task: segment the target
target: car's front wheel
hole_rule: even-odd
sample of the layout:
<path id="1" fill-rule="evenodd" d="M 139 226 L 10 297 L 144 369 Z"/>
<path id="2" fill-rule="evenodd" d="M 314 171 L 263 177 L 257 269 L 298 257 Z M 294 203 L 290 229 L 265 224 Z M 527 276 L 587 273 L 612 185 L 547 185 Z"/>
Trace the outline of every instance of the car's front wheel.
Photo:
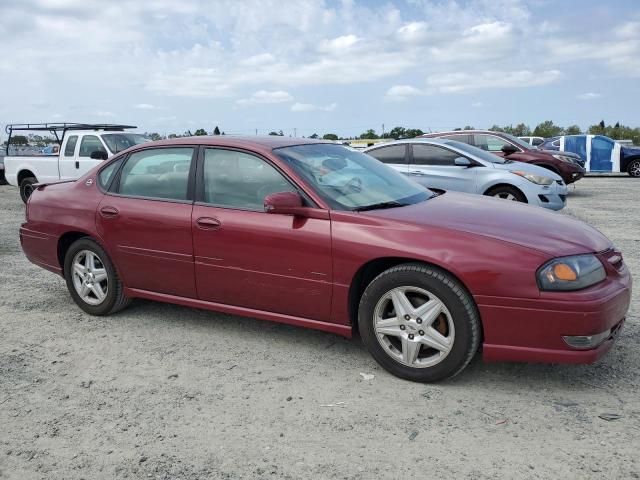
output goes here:
<path id="1" fill-rule="evenodd" d="M 130 299 L 125 296 L 123 286 L 111 261 L 105 250 L 96 242 L 89 238 L 81 238 L 72 244 L 66 253 L 65 258 L 64 273 L 68 289 L 75 303 L 86 312 L 93 315 L 105 315 L 119 311 L 130 303 Z"/>
<path id="2" fill-rule="evenodd" d="M 630 163 L 627 170 L 629 175 L 636 178 L 640 177 L 640 159 L 636 160 L 635 160 Z"/>
<path id="3" fill-rule="evenodd" d="M 358 316 L 359 331 L 368 350 L 380 365 L 396 376 L 413 381 L 432 382 L 453 376 L 463 370 L 477 352 L 480 341 L 480 322 L 476 306 L 471 296 L 457 280 L 445 271 L 434 267 L 417 263 L 406 263 L 387 270 L 374 279 L 367 287 L 360 301 Z"/>
<path id="4" fill-rule="evenodd" d="M 526 196 L 518 189 L 514 187 L 507 185 L 501 185 L 496 187 L 495 187 L 487 192 L 486 195 L 506 200 L 522 202 L 527 203 Z"/>

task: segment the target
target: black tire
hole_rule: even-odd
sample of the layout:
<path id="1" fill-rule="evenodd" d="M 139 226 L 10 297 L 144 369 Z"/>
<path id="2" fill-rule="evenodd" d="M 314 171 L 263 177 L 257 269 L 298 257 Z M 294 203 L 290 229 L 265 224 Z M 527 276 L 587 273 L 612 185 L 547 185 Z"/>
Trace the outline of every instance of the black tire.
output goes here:
<path id="1" fill-rule="evenodd" d="M 419 263 L 406 263 L 387 270 L 375 278 L 367 287 L 360 301 L 358 315 L 358 325 L 360 334 L 367 349 L 380 365 L 394 375 L 404 379 L 420 382 L 434 382 L 454 376 L 466 367 L 478 350 L 480 344 L 481 330 L 479 315 L 477 308 L 470 294 L 454 277 L 439 268 Z M 412 367 L 401 363 L 384 347 L 377 334 L 374 326 L 377 306 L 392 289 L 404 287 L 421 289 L 435 295 L 447 309 L 454 328 L 455 334 L 450 350 L 442 360 L 432 366 Z M 428 348 L 419 346 L 417 358 Z M 407 322 L 407 327 L 400 326 L 405 334 L 411 328 Z"/>
<path id="2" fill-rule="evenodd" d="M 64 271 L 64 275 L 68 289 L 74 301 L 81 309 L 90 314 L 100 316 L 111 314 L 123 309 L 130 305 L 131 299 L 125 296 L 123 285 L 106 251 L 95 241 L 87 237 L 78 240 L 71 245 L 65 254 Z M 96 305 L 90 304 L 83 300 L 77 291 L 74 285 L 72 263 L 76 255 L 82 251 L 89 251 L 96 255 L 99 259 L 107 273 L 107 292 L 103 301 Z"/>
<path id="3" fill-rule="evenodd" d="M 511 200 L 520 202 L 524 203 L 528 203 L 526 197 L 520 190 L 515 187 L 507 185 L 499 185 L 487 191 L 484 195 L 492 196 L 498 198 L 508 199 L 509 196 L 513 197 Z"/>
<path id="4" fill-rule="evenodd" d="M 8 183 L 5 177 L 4 170 L 2 171 L 0 171 L 0 185 L 6 185 Z"/>
<path id="5" fill-rule="evenodd" d="M 638 159 L 633 161 L 628 165 L 627 169 L 627 173 L 632 177 L 636 178 L 640 178 L 640 159 Z"/>
<path id="6" fill-rule="evenodd" d="M 34 177 L 27 177 L 22 179 L 19 186 L 20 194 L 22 201 L 26 204 L 30 196 L 33 191 L 33 185 L 37 183 L 37 179 Z"/>

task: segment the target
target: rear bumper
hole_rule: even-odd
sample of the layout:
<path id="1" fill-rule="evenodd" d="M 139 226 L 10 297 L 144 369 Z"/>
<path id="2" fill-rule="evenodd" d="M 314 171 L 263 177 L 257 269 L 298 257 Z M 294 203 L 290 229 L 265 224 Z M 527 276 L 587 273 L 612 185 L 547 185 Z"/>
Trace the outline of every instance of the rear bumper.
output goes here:
<path id="1" fill-rule="evenodd" d="M 29 261 L 58 275 L 62 275 L 62 269 L 59 264 L 54 263 L 53 259 L 57 259 L 57 238 L 51 235 L 26 228 L 24 223 L 20 228 L 19 234 L 21 246 L 26 256 Z"/>
<path id="2" fill-rule="evenodd" d="M 622 328 L 631 299 L 631 278 L 625 266 L 625 271 L 617 278 L 609 278 L 601 284 L 580 292 L 566 293 L 552 295 L 545 293 L 538 299 L 518 299 L 498 297 L 476 297 L 484 328 L 483 358 L 487 361 L 511 361 L 557 363 L 593 363 L 609 351 Z M 596 335 L 610 331 L 602 342 L 589 350 L 570 347 L 563 337 Z"/>

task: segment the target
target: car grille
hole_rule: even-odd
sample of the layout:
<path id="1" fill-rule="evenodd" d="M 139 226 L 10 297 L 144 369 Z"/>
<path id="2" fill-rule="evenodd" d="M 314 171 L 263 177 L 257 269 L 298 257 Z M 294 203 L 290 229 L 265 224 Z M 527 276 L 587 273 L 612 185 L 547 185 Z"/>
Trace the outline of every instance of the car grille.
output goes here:
<path id="1" fill-rule="evenodd" d="M 559 185 L 564 185 L 564 184 L 563 180 L 556 180 L 556 183 Z"/>
<path id="2" fill-rule="evenodd" d="M 562 194 L 559 194 L 560 199 L 564 202 L 566 202 L 566 195 Z"/>

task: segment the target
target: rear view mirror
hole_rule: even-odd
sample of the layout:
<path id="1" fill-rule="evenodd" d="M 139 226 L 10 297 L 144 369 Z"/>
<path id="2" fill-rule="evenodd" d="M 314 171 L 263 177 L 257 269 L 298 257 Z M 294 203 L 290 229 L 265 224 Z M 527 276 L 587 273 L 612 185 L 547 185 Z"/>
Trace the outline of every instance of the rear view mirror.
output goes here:
<path id="1" fill-rule="evenodd" d="M 107 153 L 103 150 L 99 150 L 91 152 L 90 157 L 91 159 L 100 160 L 106 160 L 108 157 Z"/>
<path id="2" fill-rule="evenodd" d="M 469 167 L 472 165 L 469 159 L 468 159 L 464 157 L 457 157 L 456 159 L 455 157 L 454 164 L 457 166 L 465 167 Z"/>
<path id="3" fill-rule="evenodd" d="M 505 144 L 502 148 L 501 150 L 505 156 L 515 153 L 519 150 L 514 146 L 510 144 Z"/>
<path id="4" fill-rule="evenodd" d="M 275 214 L 291 214 L 295 215 L 300 214 L 300 210 L 304 210 L 302 196 L 296 192 L 283 191 L 285 192 L 272 193 L 266 196 L 264 200 L 264 206 L 265 212 Z"/>

